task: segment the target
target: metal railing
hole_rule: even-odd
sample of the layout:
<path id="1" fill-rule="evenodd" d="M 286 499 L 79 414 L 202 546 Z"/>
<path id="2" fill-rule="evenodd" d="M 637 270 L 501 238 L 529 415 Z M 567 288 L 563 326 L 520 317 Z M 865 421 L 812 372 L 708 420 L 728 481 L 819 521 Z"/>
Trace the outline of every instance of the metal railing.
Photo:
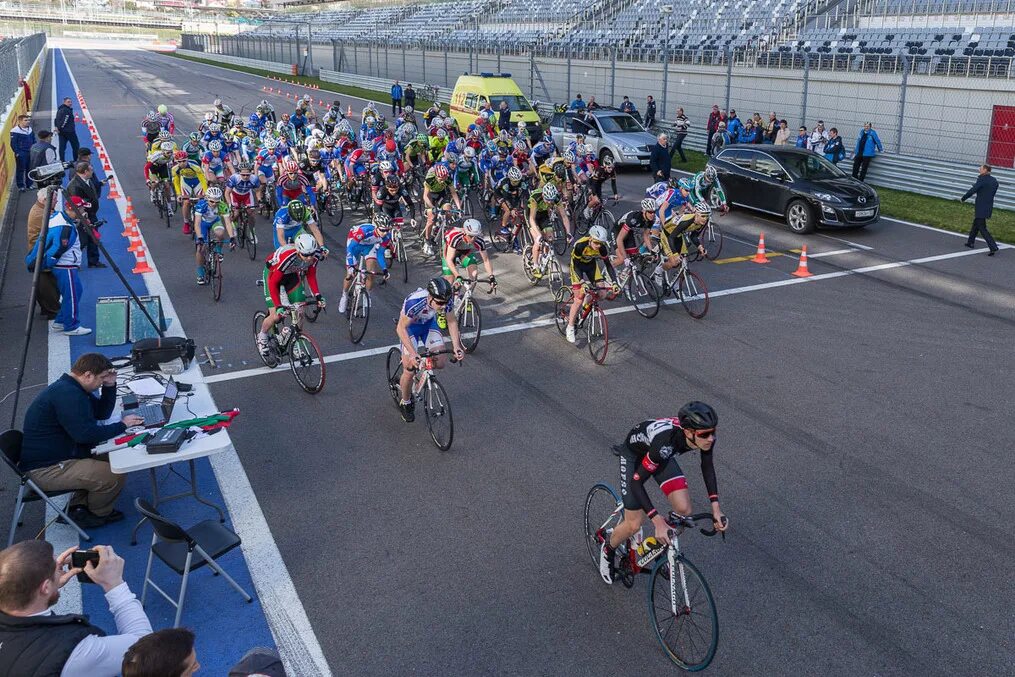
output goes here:
<path id="1" fill-rule="evenodd" d="M 19 87 L 19 80 L 26 75 L 46 43 L 46 35 L 39 33 L 26 36 L 7 39 L 0 42 L 0 106 L 6 107 L 8 103 Z"/>

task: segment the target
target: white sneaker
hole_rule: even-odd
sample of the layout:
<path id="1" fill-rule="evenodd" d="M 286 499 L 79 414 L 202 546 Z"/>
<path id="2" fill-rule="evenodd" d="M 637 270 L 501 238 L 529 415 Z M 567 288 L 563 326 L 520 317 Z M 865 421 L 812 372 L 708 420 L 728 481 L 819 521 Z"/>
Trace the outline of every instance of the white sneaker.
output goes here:
<path id="1" fill-rule="evenodd" d="M 59 323 L 53 322 L 51 325 L 51 331 L 56 332 L 60 332 L 64 331 L 64 325 Z"/>
<path id="2" fill-rule="evenodd" d="M 347 309 L 348 300 L 348 296 L 345 294 L 343 294 L 340 299 L 338 309 L 339 314 L 345 313 Z"/>
<path id="3" fill-rule="evenodd" d="M 424 255 L 429 256 L 433 255 L 433 249 L 429 242 L 424 242 L 423 247 L 423 251 Z"/>
<path id="4" fill-rule="evenodd" d="M 80 326 L 75 329 L 62 332 L 68 336 L 78 336 L 87 335 L 93 332 L 91 329 L 83 326 Z"/>
<path id="5" fill-rule="evenodd" d="M 568 325 L 566 329 L 566 333 L 565 335 L 568 342 L 573 344 L 576 343 L 576 338 L 575 327 L 572 325 Z"/>
<path id="6" fill-rule="evenodd" d="M 261 356 L 266 358 L 270 356 L 270 344 L 269 340 L 267 336 L 258 336 L 256 339 L 258 349 Z"/>
<path id="7" fill-rule="evenodd" d="M 608 585 L 612 585 L 613 581 L 613 578 L 609 561 L 606 550 L 606 543 L 602 543 L 600 550 L 599 567 L 599 572 L 603 581 Z"/>

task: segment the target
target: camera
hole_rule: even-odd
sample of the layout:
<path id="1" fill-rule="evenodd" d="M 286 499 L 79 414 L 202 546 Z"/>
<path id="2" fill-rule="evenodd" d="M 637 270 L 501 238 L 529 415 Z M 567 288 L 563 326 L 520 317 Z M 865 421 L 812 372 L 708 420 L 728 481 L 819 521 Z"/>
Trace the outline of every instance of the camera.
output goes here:
<path id="1" fill-rule="evenodd" d="M 93 562 L 93 566 L 98 566 L 100 559 L 99 551 L 93 550 L 79 550 L 71 553 L 71 562 L 72 568 L 84 568 L 89 561 Z M 82 572 L 77 574 L 78 581 L 84 583 L 90 583 L 94 582 L 86 573 Z"/>

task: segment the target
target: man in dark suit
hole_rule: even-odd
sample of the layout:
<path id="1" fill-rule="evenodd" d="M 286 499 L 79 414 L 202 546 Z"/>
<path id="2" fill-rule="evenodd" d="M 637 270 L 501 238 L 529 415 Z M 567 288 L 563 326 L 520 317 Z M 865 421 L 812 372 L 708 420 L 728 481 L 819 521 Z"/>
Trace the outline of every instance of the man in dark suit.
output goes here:
<path id="1" fill-rule="evenodd" d="M 994 199 L 996 193 L 998 189 L 998 182 L 991 174 L 991 165 L 984 164 L 980 167 L 978 179 L 970 189 L 960 198 L 963 202 L 975 194 L 976 196 L 974 218 L 965 247 L 974 248 L 975 239 L 978 233 L 983 237 L 989 249 L 988 256 L 993 256 L 998 250 L 998 246 L 987 227 L 987 219 L 991 217 Z"/>
<path id="2" fill-rule="evenodd" d="M 676 149 L 670 147 L 667 133 L 658 134 L 658 143 L 652 146 L 649 163 L 649 168 L 654 181 L 669 181 L 672 168 L 672 159 Z"/>
<path id="3" fill-rule="evenodd" d="M 69 182 L 65 191 L 69 197 L 79 197 L 91 206 L 87 209 L 87 215 L 90 222 L 94 224 L 97 220 L 98 203 L 100 190 L 96 189 L 94 178 L 94 170 L 88 161 L 79 159 L 74 168 L 74 176 Z M 89 237 L 86 242 L 87 262 L 89 268 L 103 268 L 108 267 L 99 260 L 99 252 L 97 244 Z"/>

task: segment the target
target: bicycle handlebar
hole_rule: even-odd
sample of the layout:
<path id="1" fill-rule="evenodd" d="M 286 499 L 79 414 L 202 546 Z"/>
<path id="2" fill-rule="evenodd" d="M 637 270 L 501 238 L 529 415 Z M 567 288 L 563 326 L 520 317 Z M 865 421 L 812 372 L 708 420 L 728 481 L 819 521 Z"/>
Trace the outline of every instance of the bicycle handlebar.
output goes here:
<path id="1" fill-rule="evenodd" d="M 688 516 L 681 516 L 672 510 L 665 519 L 666 523 L 674 530 L 686 528 L 693 528 L 697 521 L 707 521 L 711 524 L 714 523 L 714 516 L 709 512 L 696 513 Z M 706 536 L 712 537 L 719 533 L 714 527 L 710 529 L 699 528 L 700 533 Z M 725 533 L 722 533 L 723 538 L 725 541 Z M 726 521 L 724 516 L 724 523 Z"/>

